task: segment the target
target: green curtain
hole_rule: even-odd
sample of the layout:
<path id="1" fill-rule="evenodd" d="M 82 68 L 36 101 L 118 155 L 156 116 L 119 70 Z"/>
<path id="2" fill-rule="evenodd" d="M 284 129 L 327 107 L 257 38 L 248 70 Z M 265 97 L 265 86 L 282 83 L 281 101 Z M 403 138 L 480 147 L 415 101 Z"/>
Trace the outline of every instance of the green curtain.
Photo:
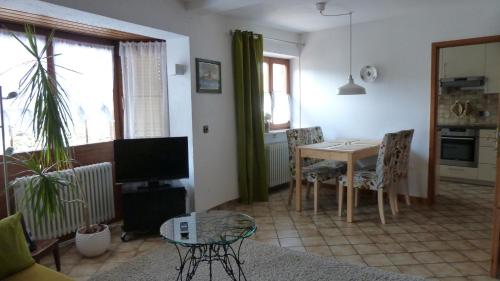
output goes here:
<path id="1" fill-rule="evenodd" d="M 263 56 L 263 39 L 261 35 L 246 31 L 236 30 L 233 34 L 232 44 L 234 88 L 236 107 L 237 141 L 238 169 L 238 176 L 240 200 L 245 203 L 250 203 L 256 201 L 268 201 L 268 188 L 267 183 L 264 140 L 263 91 L 263 76 L 262 72 Z"/>

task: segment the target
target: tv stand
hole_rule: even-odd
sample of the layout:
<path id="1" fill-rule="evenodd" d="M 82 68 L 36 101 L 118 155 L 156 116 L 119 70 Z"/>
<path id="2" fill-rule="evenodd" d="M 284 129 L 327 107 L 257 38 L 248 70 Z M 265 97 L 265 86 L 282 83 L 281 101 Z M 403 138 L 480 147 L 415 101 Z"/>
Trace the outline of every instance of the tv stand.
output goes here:
<path id="1" fill-rule="evenodd" d="M 162 183 L 156 181 L 152 181 L 145 184 L 140 182 L 134 183 L 126 183 L 122 185 L 123 218 L 122 233 L 121 237 L 124 242 L 128 241 L 138 234 L 159 234 L 159 229 L 162 223 L 171 218 L 186 213 L 185 200 L 186 202 L 186 190 L 180 181 L 173 181 Z"/>

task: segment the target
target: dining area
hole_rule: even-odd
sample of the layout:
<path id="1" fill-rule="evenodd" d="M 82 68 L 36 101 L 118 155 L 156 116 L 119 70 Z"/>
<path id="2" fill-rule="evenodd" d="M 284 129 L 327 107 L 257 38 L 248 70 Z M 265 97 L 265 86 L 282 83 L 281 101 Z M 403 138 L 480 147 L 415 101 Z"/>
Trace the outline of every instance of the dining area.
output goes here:
<path id="1" fill-rule="evenodd" d="M 313 196 L 314 215 L 318 212 L 322 186 L 326 185 L 336 185 L 337 204 L 339 217 L 345 216 L 346 222 L 351 223 L 356 222 L 354 209 L 358 207 L 360 192 L 365 191 L 375 192 L 377 196 L 378 210 L 381 224 L 385 224 L 384 202 L 388 201 L 392 215 L 396 217 L 399 212 L 399 203 L 398 196 L 402 195 L 406 204 L 410 205 L 410 198 L 408 178 L 410 153 L 414 130 L 410 129 L 387 133 L 379 140 L 354 138 L 325 140 L 321 127 L 311 127 L 307 128 L 291 129 L 286 131 L 289 153 L 289 168 L 291 177 L 288 195 L 288 205 L 294 204 L 296 212 L 303 212 L 303 188 L 306 187 L 306 198 L 308 199 L 312 188 Z"/>

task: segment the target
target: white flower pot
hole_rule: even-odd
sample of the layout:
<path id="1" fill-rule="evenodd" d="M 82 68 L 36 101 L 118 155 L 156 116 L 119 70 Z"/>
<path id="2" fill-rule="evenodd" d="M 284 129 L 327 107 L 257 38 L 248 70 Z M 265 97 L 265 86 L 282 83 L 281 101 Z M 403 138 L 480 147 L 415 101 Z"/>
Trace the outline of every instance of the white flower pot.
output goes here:
<path id="1" fill-rule="evenodd" d="M 87 257 L 94 257 L 102 254 L 109 248 L 111 240 L 111 236 L 109 228 L 107 225 L 103 225 L 104 229 L 98 232 L 89 234 L 83 233 L 79 233 L 82 228 L 77 231 L 75 238 L 76 247 L 79 252 L 83 255 Z"/>

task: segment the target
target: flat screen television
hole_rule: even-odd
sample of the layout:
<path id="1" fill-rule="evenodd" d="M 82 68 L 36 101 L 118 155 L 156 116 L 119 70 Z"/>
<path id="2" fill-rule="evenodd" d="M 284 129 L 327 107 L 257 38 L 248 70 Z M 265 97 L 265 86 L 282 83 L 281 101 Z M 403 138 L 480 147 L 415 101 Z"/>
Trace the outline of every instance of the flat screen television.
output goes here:
<path id="1" fill-rule="evenodd" d="M 114 150 L 115 172 L 116 181 L 121 183 L 126 182 L 142 181 L 155 182 L 162 180 L 169 180 L 185 178 L 189 177 L 187 137 L 169 137 L 167 138 L 126 139 L 114 140 Z"/>

